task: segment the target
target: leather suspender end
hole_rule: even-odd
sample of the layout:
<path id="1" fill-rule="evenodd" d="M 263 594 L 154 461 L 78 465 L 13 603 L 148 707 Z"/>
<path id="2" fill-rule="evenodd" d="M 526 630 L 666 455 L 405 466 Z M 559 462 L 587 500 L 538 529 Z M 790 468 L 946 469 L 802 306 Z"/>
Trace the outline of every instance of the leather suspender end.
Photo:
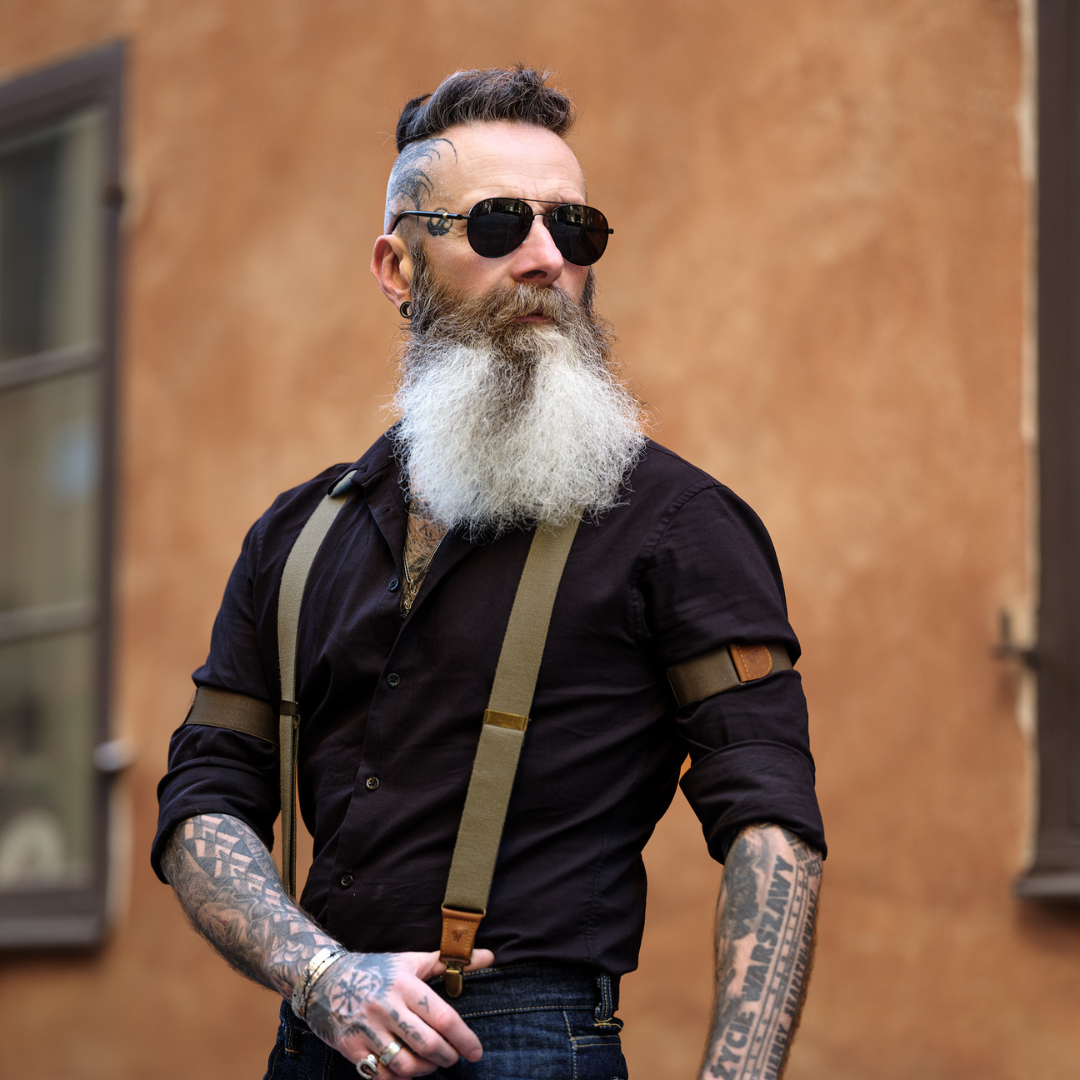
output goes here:
<path id="1" fill-rule="evenodd" d="M 529 717 L 516 714 L 487 709 L 484 714 L 484 724 L 520 731 L 525 731 L 529 722 Z"/>
<path id="2" fill-rule="evenodd" d="M 470 962 L 477 930 L 485 913 L 456 910 L 443 905 L 442 910 L 442 932 L 440 950 L 440 960 L 445 964 L 447 969 L 444 980 L 447 995 L 453 999 L 461 995 L 463 984 L 462 971 Z"/>

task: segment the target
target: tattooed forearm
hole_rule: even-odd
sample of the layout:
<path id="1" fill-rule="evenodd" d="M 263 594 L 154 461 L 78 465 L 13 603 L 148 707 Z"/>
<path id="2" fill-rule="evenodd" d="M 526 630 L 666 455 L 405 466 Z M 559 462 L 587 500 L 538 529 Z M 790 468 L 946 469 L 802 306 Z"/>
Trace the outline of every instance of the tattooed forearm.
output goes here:
<path id="1" fill-rule="evenodd" d="M 803 1003 L 813 953 L 816 907 L 821 878 L 821 855 L 788 831 L 776 826 L 760 826 L 745 830 L 734 843 L 726 863 L 717 916 L 717 996 L 713 1023 L 701 1076 L 720 1080 L 777 1080 L 782 1074 Z"/>
<path id="2" fill-rule="evenodd" d="M 288 996 L 302 968 L 319 949 L 335 942 L 287 898 L 270 854 L 254 832 L 240 820 L 228 816 L 207 814 L 194 817 L 179 825 L 162 859 L 163 869 L 194 926 L 232 966 L 251 979 Z"/>
<path id="3" fill-rule="evenodd" d="M 289 998 L 300 975 L 318 950 L 337 943 L 287 897 L 269 852 L 249 826 L 230 816 L 202 814 L 183 822 L 174 833 L 161 864 L 196 929 L 241 973 Z M 340 956 L 314 983 L 307 998 L 306 1019 L 313 1032 L 355 1063 L 371 1052 L 382 1054 L 394 1039 L 403 1047 L 395 1061 L 398 1074 L 419 1075 L 453 1065 L 461 1053 L 476 1061 L 482 1052 L 479 1041 L 452 1008 L 430 994 L 424 980 L 442 972 L 437 953 L 347 953 Z M 478 962 L 491 963 L 491 954 L 481 951 Z M 424 1010 L 425 1018 L 418 1017 L 412 1004 Z"/>

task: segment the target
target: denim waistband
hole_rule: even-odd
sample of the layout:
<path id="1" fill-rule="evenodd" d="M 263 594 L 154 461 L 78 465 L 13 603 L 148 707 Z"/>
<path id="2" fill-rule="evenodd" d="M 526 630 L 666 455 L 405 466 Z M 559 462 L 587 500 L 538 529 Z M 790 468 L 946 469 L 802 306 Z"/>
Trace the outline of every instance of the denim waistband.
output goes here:
<path id="1" fill-rule="evenodd" d="M 464 1018 L 502 1013 L 573 1009 L 592 1009 L 597 1024 L 621 1028 L 621 1022 L 613 1016 L 618 1007 L 619 979 L 587 966 L 546 962 L 535 962 L 492 967 L 463 973 L 464 984 L 462 994 L 454 1000 L 445 995 L 442 976 L 429 980 L 429 984 Z"/>

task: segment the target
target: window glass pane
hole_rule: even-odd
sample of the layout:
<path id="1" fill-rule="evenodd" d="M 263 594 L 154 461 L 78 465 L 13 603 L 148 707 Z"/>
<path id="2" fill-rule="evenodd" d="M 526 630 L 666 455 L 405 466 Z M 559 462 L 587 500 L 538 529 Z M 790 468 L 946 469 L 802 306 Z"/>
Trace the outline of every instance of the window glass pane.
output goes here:
<path id="1" fill-rule="evenodd" d="M 90 871 L 92 848 L 90 808 L 93 790 L 92 742 L 94 707 L 93 632 L 78 632 L 0 644 L 0 892 L 29 888 L 77 886 L 86 884 Z"/>
<path id="2" fill-rule="evenodd" d="M 99 374 L 92 369 L 20 386 L 0 393 L 0 508 L 0 612 L 74 601 L 89 601 L 94 597 L 100 479 Z"/>
<path id="3" fill-rule="evenodd" d="M 59 122 L 0 140 L 0 362 L 58 348 L 96 343 L 99 339 L 101 242 L 101 204 L 103 176 L 102 110 L 94 108 L 81 111 Z"/>

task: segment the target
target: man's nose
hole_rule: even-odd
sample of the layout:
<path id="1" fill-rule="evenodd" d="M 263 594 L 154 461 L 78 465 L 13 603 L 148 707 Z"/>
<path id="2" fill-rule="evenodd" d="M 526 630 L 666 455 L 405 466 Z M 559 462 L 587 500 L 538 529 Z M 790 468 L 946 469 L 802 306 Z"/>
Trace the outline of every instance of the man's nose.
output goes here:
<path id="1" fill-rule="evenodd" d="M 550 284 L 557 280 L 565 266 L 565 261 L 555 244 L 544 219 L 538 213 L 525 240 L 512 254 L 511 272 L 514 280 L 545 284 Z"/>

